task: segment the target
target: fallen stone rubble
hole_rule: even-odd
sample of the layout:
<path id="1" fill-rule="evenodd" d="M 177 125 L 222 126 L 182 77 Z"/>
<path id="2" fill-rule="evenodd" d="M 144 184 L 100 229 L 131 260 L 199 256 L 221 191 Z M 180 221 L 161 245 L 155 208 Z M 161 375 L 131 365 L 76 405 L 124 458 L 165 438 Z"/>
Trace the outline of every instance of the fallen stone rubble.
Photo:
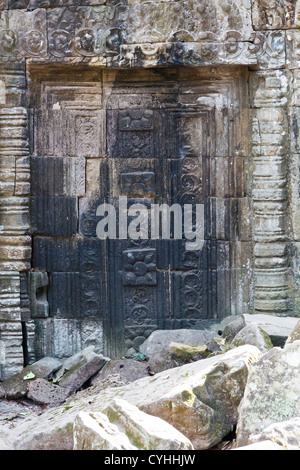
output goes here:
<path id="1" fill-rule="evenodd" d="M 185 330 L 159 331 L 152 333 L 134 357 L 111 360 L 96 352 L 93 345 L 65 360 L 43 358 L 0 384 L 0 449 L 29 450 L 194 450 L 217 449 L 250 450 L 300 450 L 300 323 L 294 319 L 260 316 L 249 319 L 247 315 L 237 317 L 229 317 L 209 331 Z M 283 346 L 273 347 L 272 339 Z"/>

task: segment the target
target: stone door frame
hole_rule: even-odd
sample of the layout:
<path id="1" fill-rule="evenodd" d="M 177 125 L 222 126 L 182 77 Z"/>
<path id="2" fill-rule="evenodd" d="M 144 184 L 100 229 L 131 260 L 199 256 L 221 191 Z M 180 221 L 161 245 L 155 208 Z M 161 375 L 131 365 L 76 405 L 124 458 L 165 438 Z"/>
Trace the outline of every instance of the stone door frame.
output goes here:
<path id="1" fill-rule="evenodd" d="M 263 24 L 254 16 L 255 29 L 242 25 L 239 31 L 232 31 L 229 20 L 233 10 L 229 14 L 227 28 L 222 34 L 190 36 L 186 31 L 178 31 L 170 41 L 153 36 L 152 43 L 148 33 L 143 44 L 127 42 L 124 33 L 124 14 L 136 6 L 118 6 L 119 10 L 112 15 L 100 1 L 102 6 L 65 8 L 68 21 L 63 22 L 63 8 L 49 9 L 34 7 L 31 12 L 26 9 L 10 9 L 10 3 L 3 0 L 0 4 L 1 15 L 0 30 L 0 176 L 0 348 L 1 380 L 21 368 L 23 364 L 23 338 L 22 325 L 28 324 L 26 336 L 30 338 L 34 334 L 26 285 L 26 274 L 31 268 L 30 203 L 30 116 L 27 91 L 31 67 L 38 65 L 75 64 L 104 68 L 108 77 L 110 68 L 189 66 L 195 67 L 244 66 L 249 67 L 249 105 L 250 119 L 249 140 L 252 165 L 250 169 L 251 191 L 249 195 L 251 206 L 253 253 L 250 270 L 253 274 L 252 297 L 248 312 L 281 315 L 299 315 L 299 296 L 297 289 L 299 222 L 299 170 L 298 127 L 300 96 L 297 91 L 300 82 L 298 46 L 299 34 L 296 23 L 281 25 L 282 31 Z M 237 8 L 243 9 L 242 2 L 236 2 Z"/>

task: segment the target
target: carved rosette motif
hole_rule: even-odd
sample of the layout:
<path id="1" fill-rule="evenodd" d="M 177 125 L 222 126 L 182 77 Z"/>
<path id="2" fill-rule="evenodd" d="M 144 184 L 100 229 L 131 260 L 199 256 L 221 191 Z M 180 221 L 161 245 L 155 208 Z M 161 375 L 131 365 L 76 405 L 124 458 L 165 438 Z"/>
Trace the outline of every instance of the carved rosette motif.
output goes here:
<path id="1" fill-rule="evenodd" d="M 190 272 L 183 275 L 182 282 L 181 295 L 181 299 L 182 318 L 190 320 L 196 320 L 203 317 L 203 287 L 202 289 L 203 282 L 201 270 L 196 272 Z"/>

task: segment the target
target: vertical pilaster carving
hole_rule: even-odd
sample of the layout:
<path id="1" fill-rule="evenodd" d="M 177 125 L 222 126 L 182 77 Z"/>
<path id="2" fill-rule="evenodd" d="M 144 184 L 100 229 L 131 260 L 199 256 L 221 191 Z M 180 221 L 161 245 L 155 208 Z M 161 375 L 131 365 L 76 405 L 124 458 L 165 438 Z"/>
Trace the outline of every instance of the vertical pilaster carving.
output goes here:
<path id="1" fill-rule="evenodd" d="M 21 64 L 7 65 L 0 64 L 0 185 L 0 338 L 2 342 L 5 359 L 1 365 L 1 372 L 0 379 L 4 379 L 20 369 L 23 365 L 22 333 L 21 316 L 21 290 L 20 273 L 30 269 L 31 249 L 31 238 L 29 234 L 29 207 L 30 177 L 27 112 L 23 105 L 23 101 L 25 81 L 25 71 Z"/>
<path id="2" fill-rule="evenodd" d="M 289 151 L 288 126 L 286 109 L 288 88 L 286 72 L 282 71 L 258 72 L 252 75 L 252 123 L 253 135 L 252 147 L 253 165 L 253 189 L 252 193 L 253 201 L 254 231 L 254 270 L 255 274 L 254 285 L 255 296 L 254 303 L 254 309 L 255 313 L 285 314 L 291 310 L 290 287 L 290 273 L 288 253 L 288 231 L 287 208 L 288 199 L 287 186 L 287 155 Z"/>

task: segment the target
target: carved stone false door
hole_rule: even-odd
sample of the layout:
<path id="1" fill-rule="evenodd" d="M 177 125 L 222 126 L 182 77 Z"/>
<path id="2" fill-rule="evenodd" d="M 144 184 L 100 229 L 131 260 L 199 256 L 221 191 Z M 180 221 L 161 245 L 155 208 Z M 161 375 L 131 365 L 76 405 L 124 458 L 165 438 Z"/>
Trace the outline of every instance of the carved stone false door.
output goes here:
<path id="1" fill-rule="evenodd" d="M 185 204 L 202 204 L 204 208 L 204 244 L 202 249 L 187 250 L 185 238 L 176 239 L 150 238 L 150 225 L 148 229 L 149 238 L 109 240 L 107 248 L 107 297 L 108 313 L 104 321 L 105 352 L 114 357 L 133 349 L 138 350 L 139 345 L 154 329 L 205 328 L 210 322 L 228 315 L 249 311 L 250 287 L 248 266 L 251 262 L 251 232 L 249 228 L 248 199 L 246 195 L 245 164 L 248 155 L 245 137 L 247 126 L 247 105 L 243 102 L 247 95 L 247 75 L 242 69 L 224 69 L 217 71 L 198 69 L 171 69 L 158 71 L 118 72 L 107 103 L 106 119 L 107 139 L 102 197 L 118 206 L 119 196 L 127 197 L 128 207 L 141 203 L 150 210 L 152 204 L 181 205 L 182 212 Z M 129 217 L 128 223 L 135 219 Z"/>
<path id="2" fill-rule="evenodd" d="M 114 110 L 114 97 L 107 112 L 107 159 L 109 182 L 106 199 L 118 206 L 118 198 L 126 195 L 128 208 L 135 204 L 142 204 L 148 208 L 149 239 L 108 240 L 108 274 L 110 314 L 104 324 L 105 351 L 112 356 L 117 356 L 133 348 L 137 351 L 140 344 L 156 329 L 192 328 L 202 328 L 206 319 L 226 316 L 230 310 L 229 242 L 216 241 L 216 222 L 218 207 L 221 213 L 219 221 L 225 233 L 231 207 L 225 200 L 222 204 L 211 197 L 210 178 L 211 152 L 215 151 L 218 128 L 216 124 L 216 109 L 213 98 L 202 104 L 196 104 L 200 94 L 196 92 L 191 103 L 184 103 L 184 97 L 177 92 L 163 99 L 150 91 L 140 99 L 140 106 L 136 105 L 136 94 L 122 101 L 125 109 L 121 109 L 122 99 L 115 100 L 120 107 Z M 203 204 L 205 212 L 205 244 L 201 250 L 187 251 L 184 236 L 180 239 L 151 239 L 150 234 L 150 208 L 153 203 L 170 205 L 181 204 L 183 216 L 185 204 Z M 228 123 L 228 119 L 221 115 L 221 127 Z M 222 138 L 227 138 L 222 129 Z M 151 102 L 156 104 L 150 107 Z"/>

